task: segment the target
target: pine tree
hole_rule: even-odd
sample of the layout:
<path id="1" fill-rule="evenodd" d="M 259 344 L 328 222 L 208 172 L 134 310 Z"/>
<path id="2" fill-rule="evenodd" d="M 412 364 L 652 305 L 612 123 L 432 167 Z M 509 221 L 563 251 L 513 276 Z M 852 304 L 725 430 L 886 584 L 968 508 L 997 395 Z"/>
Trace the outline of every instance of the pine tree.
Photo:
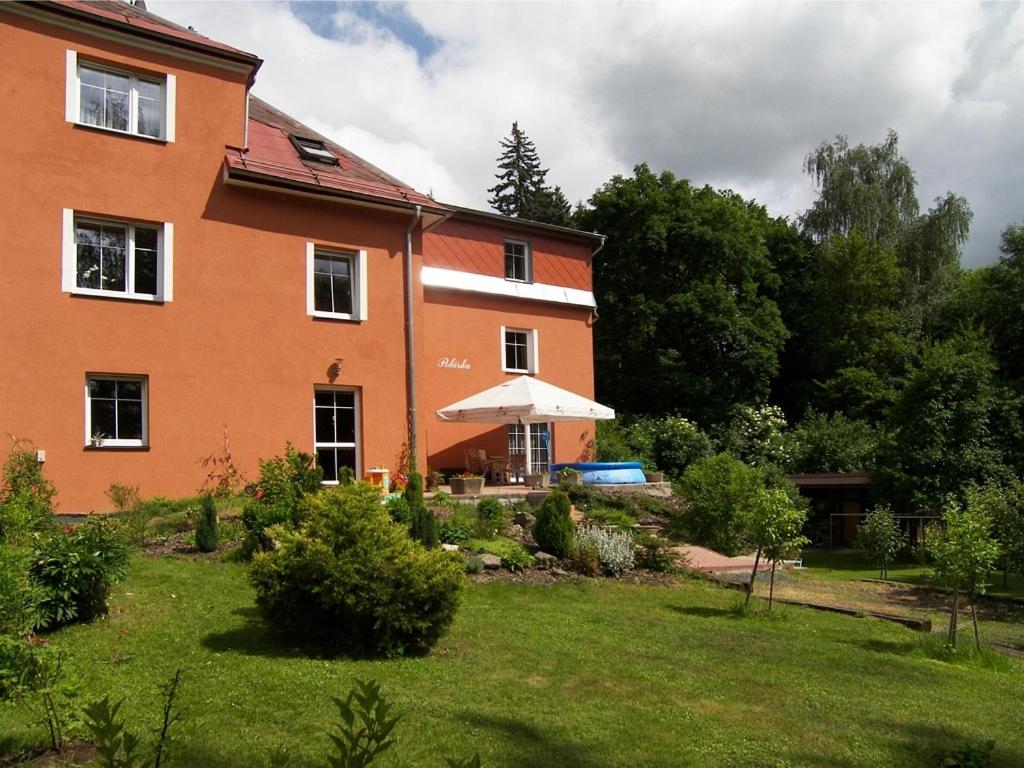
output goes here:
<path id="1" fill-rule="evenodd" d="M 487 191 L 493 195 L 488 202 L 500 214 L 570 227 L 572 223 L 569 203 L 560 187 L 550 188 L 544 185 L 548 169 L 542 168 L 534 144 L 518 126 L 518 122 L 513 122 L 511 136 L 499 142 L 503 153 L 497 158 L 499 173 L 495 175 L 499 183 Z"/>

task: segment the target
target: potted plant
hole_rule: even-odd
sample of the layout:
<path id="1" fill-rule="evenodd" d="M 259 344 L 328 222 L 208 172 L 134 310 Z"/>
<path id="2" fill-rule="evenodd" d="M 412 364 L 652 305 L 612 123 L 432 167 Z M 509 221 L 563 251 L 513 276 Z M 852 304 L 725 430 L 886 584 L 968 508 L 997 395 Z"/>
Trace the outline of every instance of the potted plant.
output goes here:
<path id="1" fill-rule="evenodd" d="M 560 485 L 582 485 L 582 473 L 578 470 L 572 467 L 563 467 L 558 470 L 558 477 Z"/>
<path id="2" fill-rule="evenodd" d="M 549 473 L 545 472 L 532 472 L 524 474 L 524 486 L 536 489 L 549 487 L 550 482 Z"/>
<path id="3" fill-rule="evenodd" d="M 90 440 L 92 447 L 97 448 L 102 447 L 104 442 L 105 436 L 103 432 L 97 430 L 93 432 Z"/>
<path id="4" fill-rule="evenodd" d="M 653 465 L 649 470 L 644 469 L 645 481 L 648 483 L 660 483 L 664 482 L 664 473 L 660 471 Z"/>
<path id="5" fill-rule="evenodd" d="M 468 472 L 463 472 L 450 477 L 451 490 L 453 495 L 477 495 L 481 493 L 484 485 L 484 476 Z"/>

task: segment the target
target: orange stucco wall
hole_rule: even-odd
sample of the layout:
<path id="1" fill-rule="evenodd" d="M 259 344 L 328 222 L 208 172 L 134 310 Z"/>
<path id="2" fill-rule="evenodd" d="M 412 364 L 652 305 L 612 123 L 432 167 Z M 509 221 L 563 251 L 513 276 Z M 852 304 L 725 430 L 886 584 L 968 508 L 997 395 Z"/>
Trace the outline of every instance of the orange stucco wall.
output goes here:
<path id="1" fill-rule="evenodd" d="M 313 390 L 326 384 L 360 391 L 360 462 L 363 469 L 378 463 L 395 469 L 406 433 L 403 258 L 408 211 L 385 211 L 225 185 L 222 172 L 224 147 L 243 143 L 245 75 L 96 38 L 0 11 L 0 34 L 7 67 L 0 68 L 0 102 L 11 119 L 0 121 L 0 144 L 5 152 L 0 189 L 0 237 L 5 268 L 0 279 L 0 433 L 27 438 L 46 453 L 46 473 L 58 486 L 58 511 L 70 513 L 110 509 L 105 490 L 113 483 L 139 486 L 142 496 L 194 494 L 206 475 L 199 459 L 219 452 L 225 424 L 236 462 L 251 480 L 257 476 L 259 458 L 281 453 L 286 440 L 307 451 L 313 448 Z M 438 423 L 433 410 L 501 380 L 499 333 L 501 324 L 540 330 L 542 378 L 592 396 L 591 338 L 587 310 L 423 290 L 417 281 L 422 262 L 418 254 L 414 262 L 421 469 L 462 464 L 460 444 L 492 440 L 496 449 L 504 449 L 504 429 Z M 174 223 L 173 301 L 161 304 L 69 295 L 61 290 L 62 208 L 110 217 Z M 65 123 L 65 51 L 70 48 L 85 56 L 141 70 L 174 73 L 177 78 L 176 140 L 170 145 Z M 141 449 L 86 448 L 84 384 L 88 372 L 147 376 L 149 447 Z M 306 242 L 368 252 L 368 318 L 364 323 L 321 320 L 306 315 Z M 578 459 L 592 430 L 585 425 L 558 425 L 554 439 L 556 460 Z M 574 287 L 589 287 L 589 263 L 574 243 L 565 257 Z M 469 358 L 474 368 L 467 372 L 436 368 L 437 359 L 447 354 Z M 558 263 L 558 242 L 544 246 L 544 260 Z M 342 359 L 340 376 L 327 378 L 334 359 Z M 415 238 L 414 251 L 431 253 L 431 244 Z M 504 234 L 496 228 L 484 238 L 500 245 Z M 548 281 L 569 284 L 552 265 Z"/>
<path id="2" fill-rule="evenodd" d="M 590 247 L 585 242 L 553 237 L 502 226 L 487 220 L 456 216 L 429 230 L 424 236 L 424 264 L 430 266 L 500 277 L 505 275 L 504 244 L 506 237 L 529 243 L 533 260 L 533 279 L 537 282 L 590 291 L 591 287 Z"/>
<path id="3" fill-rule="evenodd" d="M 466 449 L 482 448 L 490 455 L 507 455 L 507 428 L 443 422 L 434 413 L 444 406 L 519 375 L 502 371 L 502 326 L 538 331 L 539 378 L 587 397 L 593 397 L 593 368 L 591 314 L 587 309 L 432 289 L 426 289 L 424 300 L 423 380 L 426 389 L 423 407 L 426 451 L 431 470 L 464 466 Z M 554 425 L 552 442 L 553 460 L 557 462 L 579 461 L 588 457 L 587 446 L 593 435 L 593 423 L 569 422 Z M 468 362 L 469 369 L 440 367 L 439 363 L 444 357 Z"/>

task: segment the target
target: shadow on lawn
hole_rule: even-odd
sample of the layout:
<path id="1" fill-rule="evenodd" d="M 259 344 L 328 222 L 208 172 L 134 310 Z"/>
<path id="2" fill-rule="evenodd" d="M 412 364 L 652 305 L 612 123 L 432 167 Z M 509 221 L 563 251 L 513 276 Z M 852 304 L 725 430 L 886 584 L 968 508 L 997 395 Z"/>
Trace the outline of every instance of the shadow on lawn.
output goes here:
<path id="1" fill-rule="evenodd" d="M 704 618 L 725 618 L 734 616 L 735 612 L 727 608 L 710 607 L 706 606 L 674 605 L 665 605 L 667 609 L 679 614 Z"/>
<path id="2" fill-rule="evenodd" d="M 962 749 L 968 744 L 979 745 L 991 738 L 996 744 L 991 768 L 1018 768 L 1024 764 L 1024 754 L 1019 747 L 1007 746 L 996 726 L 989 734 L 968 733 L 956 727 L 919 722 L 904 723 L 882 720 L 876 720 L 874 726 L 878 732 L 888 734 L 894 752 L 913 756 L 923 766 L 941 765 L 943 758 L 948 756 L 951 751 Z"/>
<path id="3" fill-rule="evenodd" d="M 252 656 L 262 656 L 276 658 L 287 658 L 318 655 L 314 649 L 297 647 L 283 635 L 272 628 L 264 619 L 257 609 L 253 607 L 236 608 L 232 614 L 243 619 L 243 624 L 222 632 L 210 632 L 201 639 L 203 647 L 216 652 L 234 652 Z"/>
<path id="4" fill-rule="evenodd" d="M 906 640 L 894 641 L 871 638 L 867 639 L 860 639 L 847 641 L 851 644 L 868 651 L 903 656 L 909 655 L 916 651 L 920 651 L 922 647 L 922 639 L 927 635 L 921 635 L 912 640 Z"/>
<path id="5" fill-rule="evenodd" d="M 559 739 L 540 729 L 535 725 L 508 717 L 497 717 L 485 715 L 475 711 L 462 712 L 459 719 L 463 719 L 472 726 L 489 731 L 501 742 L 506 764 L 526 766 L 557 766 L 561 768 L 603 768 L 621 764 L 620 756 L 610 755 L 604 760 L 590 754 L 593 750 L 589 745 Z"/>

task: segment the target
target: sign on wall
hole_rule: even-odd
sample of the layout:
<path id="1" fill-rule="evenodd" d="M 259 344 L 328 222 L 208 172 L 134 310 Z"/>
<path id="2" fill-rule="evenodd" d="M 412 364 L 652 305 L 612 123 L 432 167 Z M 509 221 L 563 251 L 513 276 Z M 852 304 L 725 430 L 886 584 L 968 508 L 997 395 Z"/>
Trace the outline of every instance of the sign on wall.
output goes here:
<path id="1" fill-rule="evenodd" d="M 471 365 L 466 357 L 461 359 L 454 357 L 440 357 L 437 363 L 438 368 L 461 370 L 471 370 Z"/>

